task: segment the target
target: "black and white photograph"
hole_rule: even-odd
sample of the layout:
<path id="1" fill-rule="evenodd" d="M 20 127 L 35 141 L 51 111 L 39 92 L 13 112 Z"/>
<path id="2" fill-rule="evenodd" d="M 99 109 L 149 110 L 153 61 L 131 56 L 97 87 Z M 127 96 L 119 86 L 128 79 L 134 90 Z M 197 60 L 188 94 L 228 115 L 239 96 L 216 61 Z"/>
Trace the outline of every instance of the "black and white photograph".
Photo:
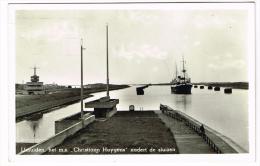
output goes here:
<path id="1" fill-rule="evenodd" d="M 9 155 L 11 160 L 41 156 L 46 157 L 62 156 L 64 159 L 75 156 L 87 158 L 92 156 L 121 157 L 125 156 L 168 157 L 180 160 L 187 155 L 205 161 L 205 157 L 213 158 L 217 161 L 228 161 L 228 156 L 234 157 L 234 161 L 255 161 L 256 145 L 257 112 L 255 100 L 256 86 L 256 27 L 256 2 L 251 2 L 163 2 L 128 3 L 124 2 L 102 3 L 21 4 L 11 3 L 8 7 L 8 59 L 9 67 L 8 83 L 13 89 L 9 91 L 8 112 L 9 130 Z"/>

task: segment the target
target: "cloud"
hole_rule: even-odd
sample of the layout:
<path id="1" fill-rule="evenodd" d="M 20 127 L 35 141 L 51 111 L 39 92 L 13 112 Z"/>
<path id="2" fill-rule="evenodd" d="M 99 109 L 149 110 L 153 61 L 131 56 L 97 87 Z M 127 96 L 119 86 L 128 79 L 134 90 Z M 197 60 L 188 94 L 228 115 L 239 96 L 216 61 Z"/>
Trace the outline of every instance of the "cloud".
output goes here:
<path id="1" fill-rule="evenodd" d="M 154 72 L 158 72 L 159 70 L 160 69 L 156 66 L 152 68 L 153 73 Z"/>
<path id="2" fill-rule="evenodd" d="M 215 70 L 225 70 L 238 69 L 242 69 L 246 67 L 246 62 L 244 60 L 238 59 L 237 60 L 229 61 L 229 63 L 225 63 L 219 62 L 213 64 L 211 63 L 207 65 L 210 69 Z"/>
<path id="3" fill-rule="evenodd" d="M 226 58 L 232 58 L 234 56 L 230 53 L 228 51 L 225 55 Z"/>
<path id="4" fill-rule="evenodd" d="M 143 44 L 145 45 L 139 45 L 131 43 L 132 44 L 126 45 L 128 46 L 122 45 L 120 46 L 115 49 L 112 50 L 112 55 L 118 57 L 124 58 L 128 60 L 132 60 L 134 58 L 143 58 L 141 59 L 147 58 L 151 58 L 156 59 L 163 60 L 167 58 L 168 54 L 167 52 L 162 50 L 158 47 L 153 45 Z"/>
<path id="5" fill-rule="evenodd" d="M 30 24 L 26 25 L 26 30 L 24 30 L 19 33 L 19 37 L 23 40 L 28 41 L 33 44 L 38 48 L 37 51 L 42 52 L 37 54 L 44 54 L 42 53 L 44 52 L 40 50 L 46 50 L 51 49 L 53 54 L 57 49 L 60 53 L 56 55 L 59 56 L 75 55 L 79 49 L 80 41 L 80 31 L 79 27 L 70 20 L 55 20 L 57 21 L 50 20 L 48 23 L 42 22 L 36 27 L 30 27 Z M 38 21 L 33 22 L 34 23 Z"/>
<path id="6" fill-rule="evenodd" d="M 150 14 L 147 12 L 140 11 L 136 11 L 134 12 L 130 12 L 129 11 L 128 16 L 131 21 L 134 21 L 144 23 L 152 23 L 156 21 L 158 21 L 159 17 L 156 15 L 150 13 Z"/>
<path id="7" fill-rule="evenodd" d="M 202 43 L 200 41 L 196 41 L 192 44 L 195 46 L 198 46 Z"/>
<path id="8" fill-rule="evenodd" d="M 219 69 L 218 65 L 214 64 L 208 64 L 208 67 L 213 70 L 215 70 Z"/>
<path id="9" fill-rule="evenodd" d="M 78 27 L 69 21 L 66 21 L 62 20 L 64 21 L 60 21 L 54 22 L 50 21 L 48 24 L 44 23 L 41 24 L 41 27 L 38 27 L 33 29 L 28 26 L 28 30 L 23 32 L 19 34 L 21 36 L 20 37 L 31 40 L 43 40 L 43 39 L 47 42 L 56 42 L 66 38 L 77 39 L 75 38 L 79 39 L 79 31 Z"/>
<path id="10" fill-rule="evenodd" d="M 216 14 L 204 15 L 200 15 L 200 14 L 198 15 L 194 18 L 192 22 L 195 26 L 195 27 L 199 29 L 203 29 L 211 27 L 217 28 L 221 28 L 228 22 L 230 21 L 226 19 L 224 19 L 220 16 Z"/>

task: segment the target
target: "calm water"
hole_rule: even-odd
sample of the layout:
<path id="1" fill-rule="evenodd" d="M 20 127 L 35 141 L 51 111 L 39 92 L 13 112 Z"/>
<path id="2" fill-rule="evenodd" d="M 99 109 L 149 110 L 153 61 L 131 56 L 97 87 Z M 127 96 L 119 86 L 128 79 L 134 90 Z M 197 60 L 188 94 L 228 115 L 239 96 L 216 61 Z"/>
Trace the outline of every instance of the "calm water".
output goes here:
<path id="1" fill-rule="evenodd" d="M 110 93 L 111 98 L 116 98 L 120 99 L 119 105 L 117 106 L 118 110 L 128 110 L 129 105 L 135 105 L 135 110 L 149 110 L 153 109 L 159 110 L 160 103 L 165 104 L 175 109 L 182 111 L 226 136 L 230 138 L 239 145 L 248 151 L 248 90 L 233 90 L 233 94 L 224 94 L 223 89 L 217 92 L 212 90 L 202 89 L 192 88 L 192 95 L 181 95 L 171 94 L 169 86 L 152 86 L 145 89 L 145 95 L 137 97 L 135 87 L 111 92 Z M 80 111 L 80 103 L 76 103 L 49 113 L 44 114 L 40 120 L 36 121 L 22 121 L 16 124 L 16 142 L 38 142 L 46 139 L 53 135 L 54 135 L 54 121 L 75 113 Z M 102 93 L 97 93 L 94 97 L 84 100 L 87 101 L 93 100 L 105 95 L 103 91 Z"/>

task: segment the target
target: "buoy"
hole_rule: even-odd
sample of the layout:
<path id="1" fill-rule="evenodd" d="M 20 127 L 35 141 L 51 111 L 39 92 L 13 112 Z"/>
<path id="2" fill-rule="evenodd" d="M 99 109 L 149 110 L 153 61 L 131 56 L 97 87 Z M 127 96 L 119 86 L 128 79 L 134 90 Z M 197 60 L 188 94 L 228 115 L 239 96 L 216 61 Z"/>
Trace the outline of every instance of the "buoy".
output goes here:
<path id="1" fill-rule="evenodd" d="M 215 86 L 214 91 L 220 91 L 220 87 L 216 87 Z"/>
<path id="2" fill-rule="evenodd" d="M 224 93 L 229 94 L 233 93 L 232 92 L 232 88 L 225 88 L 224 91 Z"/>
<path id="3" fill-rule="evenodd" d="M 200 89 L 204 89 L 204 86 L 200 86 Z"/>
<path id="4" fill-rule="evenodd" d="M 134 105 L 130 105 L 129 107 L 129 111 L 135 111 L 135 106 Z"/>
<path id="5" fill-rule="evenodd" d="M 211 90 L 212 90 L 212 86 L 208 86 L 208 89 Z"/>

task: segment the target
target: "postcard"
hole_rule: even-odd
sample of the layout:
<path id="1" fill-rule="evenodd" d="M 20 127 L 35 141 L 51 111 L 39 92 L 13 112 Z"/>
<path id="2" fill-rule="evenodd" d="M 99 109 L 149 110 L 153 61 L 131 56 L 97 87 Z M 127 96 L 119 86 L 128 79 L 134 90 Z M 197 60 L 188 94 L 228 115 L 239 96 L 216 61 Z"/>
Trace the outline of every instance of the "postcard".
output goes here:
<path id="1" fill-rule="evenodd" d="M 11 69 L 9 83 L 13 83 L 12 105 L 9 110 L 10 133 L 9 138 L 9 159 L 14 162 L 38 158 L 43 162 L 51 158 L 61 157 L 62 162 L 97 161 L 101 156 L 106 163 L 110 160 L 118 162 L 143 157 L 143 162 L 160 161 L 176 161 L 180 164 L 188 162 L 205 161 L 206 157 L 208 163 L 227 161 L 237 163 L 255 161 L 256 144 L 255 140 L 256 122 L 255 95 L 256 21 L 255 2 L 124 2 L 85 2 L 79 3 L 9 3 L 8 8 L 8 18 L 9 61 Z"/>

